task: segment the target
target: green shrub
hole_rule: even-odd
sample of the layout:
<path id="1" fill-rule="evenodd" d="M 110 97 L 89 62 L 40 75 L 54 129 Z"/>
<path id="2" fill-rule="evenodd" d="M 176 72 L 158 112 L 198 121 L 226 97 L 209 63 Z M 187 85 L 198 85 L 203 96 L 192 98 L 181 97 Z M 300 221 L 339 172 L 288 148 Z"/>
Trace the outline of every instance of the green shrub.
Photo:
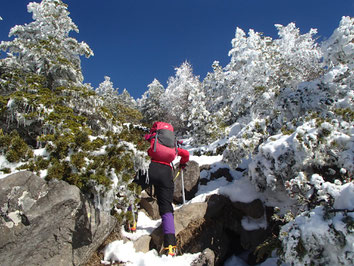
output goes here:
<path id="1" fill-rule="evenodd" d="M 18 134 L 17 131 L 13 131 L 9 134 L 1 134 L 0 137 L 0 150 L 4 153 L 7 160 L 12 163 L 23 161 L 33 157 L 33 153 L 31 149 L 25 142 Z"/>

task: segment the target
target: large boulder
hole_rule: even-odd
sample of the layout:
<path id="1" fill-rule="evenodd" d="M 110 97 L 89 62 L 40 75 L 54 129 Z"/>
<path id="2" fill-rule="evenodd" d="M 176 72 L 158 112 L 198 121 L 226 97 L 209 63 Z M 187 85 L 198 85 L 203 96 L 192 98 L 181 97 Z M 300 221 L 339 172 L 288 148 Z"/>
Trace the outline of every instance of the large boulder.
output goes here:
<path id="1" fill-rule="evenodd" d="M 200 172 L 199 165 L 197 162 L 193 161 L 189 161 L 186 167 L 183 172 L 184 185 L 185 195 L 185 199 L 187 200 L 191 200 L 195 195 L 198 190 L 198 185 L 200 177 Z M 181 172 L 174 182 L 175 186 L 174 191 L 174 202 L 177 203 L 181 203 L 183 202 L 182 193 L 182 175 Z M 174 172 L 174 176 L 178 175 L 177 174 L 178 168 L 178 164 Z"/>
<path id="2" fill-rule="evenodd" d="M 269 232 L 265 229 L 261 228 L 258 229 L 249 231 L 244 229 L 242 231 L 241 229 L 240 242 L 241 244 L 244 249 L 249 250 L 253 250 L 265 240 L 269 236 Z"/>
<path id="3" fill-rule="evenodd" d="M 158 204 L 157 203 L 157 199 L 154 198 L 150 196 L 144 191 L 141 194 L 140 202 L 139 204 L 141 209 L 145 210 L 147 214 L 151 219 L 156 220 L 161 218 L 159 212 Z"/>
<path id="4" fill-rule="evenodd" d="M 192 222 L 198 221 L 202 219 L 205 215 L 207 208 L 207 202 L 199 203 L 189 204 L 185 205 L 174 212 L 175 230 L 177 235 L 182 231 Z M 154 230 L 151 235 L 152 239 L 150 246 L 150 248 L 154 248 L 160 250 L 163 243 L 163 235 L 162 226 L 160 226 Z"/>
<path id="5" fill-rule="evenodd" d="M 250 217 L 256 219 L 263 217 L 265 213 L 265 208 L 262 201 L 260 199 L 256 199 L 251 202 L 246 203 L 242 202 L 234 202 L 232 203 L 234 208 L 239 210 L 243 212 L 245 215 Z"/>
<path id="6" fill-rule="evenodd" d="M 175 229 L 177 238 L 178 246 L 183 253 L 196 253 L 208 249 L 213 250 L 213 261 L 217 265 L 223 261 L 231 244 L 231 241 L 228 234 L 224 229 L 225 219 L 230 220 L 224 213 L 228 213 L 228 208 L 232 208 L 230 200 L 224 196 L 220 195 L 213 195 L 207 198 L 206 202 L 194 203 L 185 204 L 174 212 Z M 160 250 L 163 243 L 163 238 L 162 225 L 152 232 L 151 236 L 150 249 L 152 248 Z"/>
<path id="7" fill-rule="evenodd" d="M 79 189 L 62 181 L 54 180 L 48 183 L 44 180 L 30 172 L 26 171 L 14 174 L 0 180 L 0 260 L 2 265 L 58 265 L 80 265 L 86 262 L 113 229 L 117 220 L 109 214 L 98 210 L 81 194 Z"/>
<path id="8" fill-rule="evenodd" d="M 139 238 L 133 241 L 133 245 L 136 251 L 137 252 L 141 252 L 146 253 L 150 250 L 150 246 L 151 236 L 149 235 L 144 235 Z"/>

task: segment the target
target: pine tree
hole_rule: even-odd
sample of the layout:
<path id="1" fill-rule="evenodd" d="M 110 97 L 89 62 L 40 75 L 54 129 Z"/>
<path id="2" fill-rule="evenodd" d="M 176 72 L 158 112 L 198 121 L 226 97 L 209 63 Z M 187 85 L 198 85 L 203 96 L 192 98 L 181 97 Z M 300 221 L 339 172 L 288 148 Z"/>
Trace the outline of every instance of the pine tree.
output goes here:
<path id="1" fill-rule="evenodd" d="M 143 94 L 141 99 L 138 99 L 138 108 L 141 112 L 144 118 L 143 117 L 143 122 L 147 124 L 151 124 L 157 121 L 163 120 L 164 116 L 162 107 L 161 98 L 165 91 L 165 90 L 162 84 L 156 79 L 154 79 L 148 86 L 148 90 Z"/>
<path id="2" fill-rule="evenodd" d="M 137 149 L 138 139 L 142 135 L 135 128 L 124 125 L 127 120 L 135 122 L 141 118 L 138 112 L 127 107 L 115 108 L 108 95 L 116 94 L 113 85 L 107 76 L 99 89 L 105 96 L 99 96 L 88 84 L 82 85 L 82 76 L 79 56 L 83 54 L 90 56 L 92 52 L 85 43 L 79 43 L 68 35 L 71 30 L 79 31 L 71 20 L 65 4 L 59 0 L 44 0 L 40 3 L 30 3 L 27 8 L 32 13 L 35 21 L 27 25 L 12 28 L 9 35 L 18 36 L 12 41 L 0 43 L 1 49 L 9 52 L 7 57 L 0 60 L 0 151 L 6 154 L 7 161 L 21 164 L 19 168 L 0 169 L 9 173 L 20 170 L 28 170 L 49 180 L 60 179 L 77 186 L 84 192 L 95 198 L 96 207 L 109 211 L 113 209 L 122 214 L 130 204 L 136 204 L 135 187 L 131 182 L 136 170 L 147 166 L 144 152 Z M 34 147 L 41 147 L 44 151 L 40 157 L 33 152 Z"/>
<path id="3" fill-rule="evenodd" d="M 136 108 L 137 103 L 136 102 L 135 100 L 130 94 L 126 88 L 124 88 L 122 94 L 119 95 L 119 100 L 122 104 L 130 107 L 131 108 Z"/>
<path id="4" fill-rule="evenodd" d="M 114 83 L 110 81 L 110 77 L 106 76 L 104 78 L 105 80 L 101 83 L 100 83 L 98 88 L 96 89 L 96 93 L 101 96 L 107 98 L 117 98 L 118 94 L 118 88 L 116 89 L 114 89 L 113 84 Z"/>
<path id="5" fill-rule="evenodd" d="M 33 17 L 34 21 L 28 24 L 14 26 L 10 31 L 9 36 L 15 36 L 14 40 L 1 42 L 0 46 L 0 50 L 7 51 L 11 54 L 5 62 L 7 67 L 39 74 L 45 76 L 48 82 L 47 87 L 52 88 L 69 84 L 76 85 L 80 85 L 83 80 L 81 69 L 80 54 L 89 57 L 94 54 L 85 42 L 79 42 L 75 39 L 69 36 L 70 31 L 74 31 L 79 32 L 78 28 L 72 21 L 67 10 L 67 5 L 60 0 L 44 0 L 40 3 L 32 2 L 28 4 L 28 12 L 33 13 Z"/>
<path id="6" fill-rule="evenodd" d="M 192 66 L 186 61 L 179 67 L 174 69 L 176 72 L 175 77 L 170 77 L 168 81 L 168 85 L 162 99 L 163 107 L 165 111 L 166 116 L 166 120 L 171 122 L 178 130 L 182 132 L 186 132 L 188 128 L 188 120 L 191 113 L 190 98 L 192 93 L 196 91 L 200 85 L 199 77 L 193 76 Z"/>
<path id="7" fill-rule="evenodd" d="M 232 42 L 233 46 L 229 53 L 231 61 L 225 69 L 225 74 L 229 88 L 229 94 L 232 99 L 231 110 L 235 120 L 244 127 L 238 136 L 234 136 L 230 142 L 229 148 L 226 152 L 228 158 L 232 161 L 247 156 L 247 153 L 253 153 L 266 138 L 280 130 L 283 125 L 276 106 L 281 90 L 295 91 L 299 82 L 314 79 L 323 73 L 323 66 L 320 61 L 322 54 L 313 37 L 317 30 L 310 30 L 308 34 L 301 35 L 293 22 L 286 26 L 276 25 L 280 38 L 275 40 L 269 37 L 265 37 L 260 33 L 250 30 L 248 36 L 241 29 L 237 28 L 235 37 Z"/>

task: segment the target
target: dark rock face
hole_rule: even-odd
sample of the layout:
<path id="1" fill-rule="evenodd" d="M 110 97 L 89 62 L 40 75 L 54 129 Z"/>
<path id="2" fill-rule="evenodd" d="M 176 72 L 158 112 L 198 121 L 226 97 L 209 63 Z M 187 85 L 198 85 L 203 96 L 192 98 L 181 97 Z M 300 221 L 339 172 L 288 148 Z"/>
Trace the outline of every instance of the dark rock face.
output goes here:
<path id="1" fill-rule="evenodd" d="M 158 204 L 156 199 L 146 194 L 148 193 L 143 192 L 141 195 L 140 202 L 139 204 L 141 209 L 145 210 L 148 215 L 151 219 L 156 220 L 161 218 L 159 212 Z"/>
<path id="2" fill-rule="evenodd" d="M 249 203 L 237 202 L 233 202 L 233 206 L 234 208 L 242 211 L 245 215 L 253 218 L 256 219 L 260 218 L 264 216 L 265 209 L 261 200 L 257 199 Z"/>
<path id="3" fill-rule="evenodd" d="M 195 253 L 209 250 L 213 253 L 208 255 L 203 254 L 195 261 L 193 265 L 222 265 L 231 254 L 238 254 L 246 250 L 253 251 L 260 244 L 264 241 L 269 234 L 269 231 L 262 229 L 248 231 L 243 228 L 241 221 L 246 216 L 251 218 L 258 217 L 262 218 L 265 213 L 263 205 L 260 200 L 256 200 L 250 203 L 231 202 L 229 198 L 221 195 L 213 195 L 207 198 L 205 202 L 186 204 L 174 212 L 175 226 L 177 238 L 177 244 L 182 253 Z M 151 235 L 151 239 L 146 238 L 146 241 L 150 241 L 150 249 L 155 249 L 160 250 L 162 245 L 163 237 L 162 227 L 160 225 Z M 257 211 L 253 210 L 254 206 L 258 206 Z"/>
<path id="4" fill-rule="evenodd" d="M 77 187 L 69 185 L 65 182 L 54 180 L 48 183 L 44 180 L 30 172 L 25 171 L 17 173 L 0 180 L 0 260 L 2 265 L 58 265 L 79 265 L 85 263 L 96 249 L 102 244 L 104 240 L 114 228 L 116 221 L 110 214 L 96 210 L 92 204 L 84 198 Z"/>
<path id="5" fill-rule="evenodd" d="M 199 165 L 197 162 L 193 161 L 189 161 L 186 168 L 184 169 L 183 174 L 184 183 L 185 195 L 185 199 L 188 200 L 192 199 L 195 195 L 198 189 L 198 184 L 200 177 L 200 172 Z M 174 182 L 175 186 L 174 191 L 174 202 L 177 203 L 181 203 L 183 202 L 182 195 L 182 181 L 181 183 L 182 178 L 182 174 L 181 172 L 177 178 L 176 178 Z M 177 174 L 178 165 L 177 164 L 176 170 L 174 174 L 175 177 Z"/>
<path id="6" fill-rule="evenodd" d="M 225 177 L 227 181 L 231 182 L 233 179 L 232 175 L 231 174 L 229 169 L 227 168 L 220 168 L 214 172 L 213 171 L 210 175 L 210 180 L 214 180 L 219 178 L 221 177 Z"/>

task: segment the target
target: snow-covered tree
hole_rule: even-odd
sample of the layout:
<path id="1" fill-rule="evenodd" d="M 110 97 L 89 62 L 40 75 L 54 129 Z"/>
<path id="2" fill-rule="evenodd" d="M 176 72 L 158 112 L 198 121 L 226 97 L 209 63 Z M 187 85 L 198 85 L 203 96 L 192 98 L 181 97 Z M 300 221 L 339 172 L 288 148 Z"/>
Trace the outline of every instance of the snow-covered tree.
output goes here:
<path id="1" fill-rule="evenodd" d="M 104 104 L 115 118 L 122 122 L 127 122 L 127 120 L 131 119 L 130 123 L 131 122 L 137 122 L 141 119 L 141 115 L 136 108 L 136 102 L 126 89 L 123 90 L 122 94 L 118 94 L 118 88 L 114 89 L 113 83 L 108 76 L 105 76 L 105 80 L 101 83 L 100 83 L 98 88 L 96 89 L 96 93 L 100 96 Z"/>
<path id="2" fill-rule="evenodd" d="M 210 127 L 208 126 L 211 122 L 211 114 L 207 111 L 206 106 L 206 98 L 202 88 L 201 84 L 198 79 L 195 85 L 190 88 L 188 99 L 188 109 L 186 110 L 187 120 L 188 121 L 187 126 L 189 133 L 195 137 L 194 139 L 195 143 L 204 144 L 208 143 L 208 141 L 211 137 Z"/>
<path id="3" fill-rule="evenodd" d="M 132 108 L 135 108 L 137 104 L 135 100 L 130 94 L 126 88 L 124 88 L 122 94 L 119 95 L 119 99 L 121 102 L 123 104 Z"/>
<path id="4" fill-rule="evenodd" d="M 354 36 L 353 18 L 343 17 L 338 28 L 334 32 L 330 39 L 322 44 L 323 56 L 327 71 L 315 79 L 298 83 L 295 90 L 290 87 L 281 89 L 274 105 L 274 109 L 277 119 L 273 118 L 273 123 L 278 122 L 281 130 L 260 143 L 249 167 L 249 177 L 259 190 L 277 194 L 285 192 L 290 197 L 296 200 L 292 207 L 292 216 L 296 218 L 282 227 L 279 237 L 281 241 L 281 259 L 288 263 L 302 264 L 339 265 L 353 264 L 354 258 L 354 253 L 350 246 L 354 243 L 352 204 L 346 201 L 345 193 L 353 193 L 354 152 L 353 123 L 354 119 L 353 80 L 354 80 L 353 63 L 354 46 L 350 43 Z"/>
<path id="5" fill-rule="evenodd" d="M 73 22 L 69 16 L 67 5 L 60 0 L 43 0 L 40 3 L 32 2 L 28 4 L 28 12 L 33 13 L 33 17 L 34 21 L 28 24 L 14 26 L 10 31 L 9 36 L 15 36 L 14 40 L 1 42 L 0 49 L 9 52 L 8 58 L 4 61 L 7 67 L 18 69 L 44 75 L 47 79 L 48 87 L 53 88 L 69 84 L 80 85 L 83 80 L 81 69 L 80 55 L 90 56 L 94 54 L 85 42 L 79 42 L 74 38 L 68 36 L 71 31 L 79 32 L 78 28 Z"/>
<path id="6" fill-rule="evenodd" d="M 214 61 L 212 65 L 213 72 L 209 72 L 205 78 L 202 83 L 203 90 L 206 98 L 207 98 L 206 105 L 207 110 L 212 113 L 219 111 L 225 106 L 227 106 L 231 99 L 227 93 L 230 91 L 227 85 L 225 77 L 225 73 L 219 63 L 219 61 Z"/>
<path id="7" fill-rule="evenodd" d="M 233 47 L 230 51 L 231 61 L 225 69 L 225 76 L 229 85 L 229 94 L 232 99 L 231 110 L 235 121 L 245 126 L 237 136 L 231 137 L 225 158 L 230 161 L 238 162 L 247 153 L 251 154 L 266 138 L 280 130 L 283 122 L 278 115 L 276 104 L 281 91 L 285 88 L 295 92 L 298 83 L 319 77 L 323 72 L 323 67 L 320 61 L 322 53 L 312 37 L 317 31 L 311 29 L 309 33 L 301 35 L 293 23 L 286 26 L 276 25 L 280 38 L 274 40 L 250 29 L 248 38 L 241 29 L 237 28 L 235 37 L 232 41 Z"/>
<path id="8" fill-rule="evenodd" d="M 199 90 L 200 84 L 199 77 L 194 76 L 191 64 L 186 61 L 179 67 L 175 68 L 176 73 L 174 77 L 170 77 L 168 81 L 167 87 L 162 99 L 162 103 L 166 116 L 166 121 L 170 121 L 176 128 L 182 131 L 186 131 L 189 123 L 188 119 L 191 112 L 191 102 L 192 98 L 191 94 Z"/>
<path id="9" fill-rule="evenodd" d="M 334 32 L 330 38 L 330 39 L 325 42 L 322 46 L 323 51 L 324 55 L 324 60 L 327 66 L 331 68 L 342 64 L 352 64 L 354 59 L 353 48 L 354 44 L 353 43 L 354 25 L 353 18 L 349 17 L 343 17 L 338 28 Z"/>
<path id="10" fill-rule="evenodd" d="M 113 86 L 113 83 L 108 76 L 105 76 L 104 78 L 105 80 L 101 83 L 100 83 L 98 88 L 96 90 L 97 94 L 105 98 L 110 98 L 108 99 L 117 98 L 118 94 L 118 87 L 116 90 Z"/>
<path id="11" fill-rule="evenodd" d="M 325 58 L 334 58 L 328 61 L 328 71 L 319 79 L 309 82 L 303 82 L 298 85 L 296 91 L 285 89 L 281 91 L 275 108 L 283 126 L 279 135 L 272 136 L 259 147 L 259 152 L 252 164 L 251 176 L 260 187 L 270 186 L 272 189 L 276 189 L 276 183 L 281 186 L 285 185 L 286 181 L 293 179 L 301 172 L 307 169 L 320 169 L 324 167 L 330 167 L 343 182 L 348 173 L 353 173 L 354 167 L 352 163 L 354 159 L 352 130 L 353 126 L 353 116 L 354 112 L 352 83 L 354 75 L 352 61 L 344 59 L 339 62 L 336 56 L 332 56 L 333 49 L 328 49 Z M 339 27 L 332 36 L 323 46 L 327 47 L 333 44 L 333 39 L 344 39 L 349 32 L 344 29 L 354 22 L 344 16 Z M 336 50 L 341 51 L 350 49 L 347 42 L 336 42 Z M 276 155 L 268 148 L 276 144 L 281 139 L 282 146 L 278 146 Z M 353 54 L 354 48 L 352 44 L 351 49 Z M 354 30 L 350 33 L 354 36 Z"/>
<path id="12" fill-rule="evenodd" d="M 139 109 L 143 116 L 143 122 L 149 124 L 151 124 L 156 121 L 160 121 L 164 116 L 162 107 L 161 98 L 165 91 L 165 90 L 162 84 L 156 79 L 154 79 L 148 86 L 148 90 L 143 94 L 141 99 L 138 99 L 138 103 L 137 104 Z"/>
<path id="13" fill-rule="evenodd" d="M 249 111 L 253 117 L 263 114 L 267 109 L 263 102 L 265 102 L 272 106 L 272 101 L 281 88 L 289 87 L 292 88 L 299 82 L 313 79 L 317 77 L 321 74 L 321 64 L 319 64 L 322 55 L 313 38 L 312 37 L 317 31 L 312 29 L 309 33 L 301 35 L 293 22 L 286 26 L 276 25 L 280 38 L 275 40 L 269 37 L 265 37 L 261 34 L 250 29 L 248 38 L 241 29 L 237 28 L 235 37 L 232 41 L 233 47 L 228 54 L 231 56 L 231 62 L 226 68 L 227 73 L 227 78 L 231 83 L 230 92 L 233 99 L 233 107 L 237 117 Z"/>
<path id="14" fill-rule="evenodd" d="M 79 43 L 68 35 L 71 30 L 77 30 L 68 15 L 67 6 L 59 0 L 44 0 L 40 3 L 29 3 L 28 10 L 33 13 L 34 22 L 21 26 L 15 26 L 9 34 L 17 36 L 14 40 L 0 43 L 1 49 L 8 51 L 8 56 L 0 61 L 0 150 L 8 162 L 19 164 L 19 168 L 0 169 L 2 171 L 8 173 L 22 169 L 31 171 L 47 180 L 60 179 L 77 186 L 84 192 L 95 198 L 96 207 L 109 211 L 113 208 L 123 215 L 130 204 L 136 204 L 135 192 L 132 177 L 137 169 L 147 167 L 145 153 L 137 149 L 141 134 L 135 127 L 127 127 L 123 123 L 140 120 L 139 114 L 136 110 L 117 104 L 118 108 L 113 108 L 107 101 L 108 96 L 99 96 L 88 84 L 82 85 L 82 76 L 79 55 L 91 55 L 91 51 L 85 43 Z M 114 94 L 113 84 L 106 78 L 99 90 Z M 44 151 L 40 155 L 33 152 L 36 147 Z"/>

